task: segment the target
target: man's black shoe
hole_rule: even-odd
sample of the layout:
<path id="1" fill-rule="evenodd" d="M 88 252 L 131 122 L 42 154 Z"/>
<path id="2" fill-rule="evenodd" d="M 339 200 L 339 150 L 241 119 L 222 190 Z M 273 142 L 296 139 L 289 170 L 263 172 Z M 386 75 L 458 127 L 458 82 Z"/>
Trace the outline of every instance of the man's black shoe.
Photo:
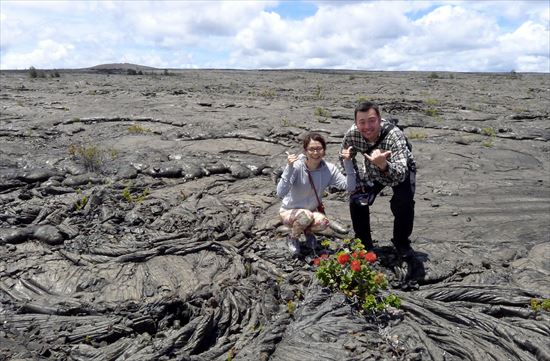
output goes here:
<path id="1" fill-rule="evenodd" d="M 361 242 L 365 248 L 366 251 L 373 251 L 374 249 L 374 245 L 372 240 L 361 240 Z"/>
<path id="2" fill-rule="evenodd" d="M 397 255 L 404 259 L 409 258 L 411 258 L 415 256 L 415 252 L 411 246 L 408 244 L 406 245 L 395 245 L 396 251 L 397 251 Z"/>

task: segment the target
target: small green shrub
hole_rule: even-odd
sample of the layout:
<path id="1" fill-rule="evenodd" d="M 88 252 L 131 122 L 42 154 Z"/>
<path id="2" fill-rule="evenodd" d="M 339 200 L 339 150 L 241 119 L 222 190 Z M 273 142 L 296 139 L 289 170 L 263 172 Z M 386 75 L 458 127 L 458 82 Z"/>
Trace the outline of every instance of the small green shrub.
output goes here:
<path id="1" fill-rule="evenodd" d="M 233 361 L 233 357 L 235 356 L 235 352 L 234 349 L 232 349 L 228 351 L 228 354 L 227 361 Z"/>
<path id="2" fill-rule="evenodd" d="M 31 66 L 29 69 L 29 78 L 46 78 L 46 74 L 45 72 L 41 70 L 37 70 L 34 66 Z"/>
<path id="3" fill-rule="evenodd" d="M 147 188 L 140 194 L 136 195 L 132 195 L 131 188 L 131 183 L 128 183 L 126 187 L 123 189 L 122 193 L 122 197 L 129 203 L 139 203 L 143 201 L 149 194 L 150 192 L 148 188 Z"/>
<path id="4" fill-rule="evenodd" d="M 32 65 L 29 69 L 29 73 L 28 73 L 30 78 L 36 78 L 38 77 L 38 73 L 35 67 L 33 66 Z"/>
<path id="5" fill-rule="evenodd" d="M 127 69 L 127 75 L 137 75 L 137 71 L 133 69 Z"/>
<path id="6" fill-rule="evenodd" d="M 138 124 L 132 124 L 132 125 L 128 127 L 128 131 L 133 134 L 141 134 L 151 132 L 151 129 L 147 128 L 144 127 Z"/>
<path id="7" fill-rule="evenodd" d="M 485 127 L 481 129 L 481 134 L 487 136 L 491 136 L 491 137 L 496 135 L 496 132 L 494 128 L 490 127 Z"/>
<path id="8" fill-rule="evenodd" d="M 89 146 L 78 144 L 70 144 L 68 150 L 69 154 L 74 157 L 76 157 L 82 161 L 86 169 L 90 171 L 95 171 L 99 170 L 104 160 L 104 151 L 95 145 L 87 145 Z"/>
<path id="9" fill-rule="evenodd" d="M 520 113 L 530 112 L 529 111 L 529 109 L 521 107 L 515 107 L 511 110 L 514 110 L 512 111 L 519 114 Z"/>
<path id="10" fill-rule="evenodd" d="M 130 191 L 130 185 L 128 185 L 123 189 L 122 193 L 122 197 L 129 203 L 131 203 L 133 202 L 133 198 Z"/>
<path id="11" fill-rule="evenodd" d="M 370 101 L 370 98 L 366 96 L 359 96 L 357 99 L 357 103 L 361 103 Z"/>
<path id="12" fill-rule="evenodd" d="M 432 107 L 430 107 L 425 110 L 425 114 L 431 117 L 435 117 L 438 116 L 439 113 L 438 110 Z"/>
<path id="13" fill-rule="evenodd" d="M 76 202 L 75 207 L 78 211 L 79 210 L 85 207 L 88 201 L 88 200 L 87 196 L 84 196 Z"/>
<path id="14" fill-rule="evenodd" d="M 429 106 L 432 107 L 438 104 L 438 100 L 433 98 L 429 98 L 425 100 L 424 103 Z"/>
<path id="15" fill-rule="evenodd" d="M 428 78 L 433 79 L 438 79 L 441 77 L 435 72 L 431 72 L 429 76 L 428 77 Z"/>
<path id="16" fill-rule="evenodd" d="M 317 84 L 317 85 L 314 92 L 314 98 L 320 100 L 318 99 L 322 99 L 322 89 L 321 85 Z"/>
<path id="17" fill-rule="evenodd" d="M 114 160 L 118 158 L 119 151 L 118 150 L 113 148 L 114 149 L 110 149 L 109 153 L 112 161 L 113 160 Z"/>
<path id="18" fill-rule="evenodd" d="M 273 98 L 275 95 L 275 91 L 270 89 L 268 89 L 261 91 L 259 94 L 259 96 L 267 98 Z"/>
<path id="19" fill-rule="evenodd" d="M 550 298 L 542 300 L 533 298 L 530 302 L 530 306 L 532 310 L 537 311 L 543 311 L 550 312 Z"/>
<path id="20" fill-rule="evenodd" d="M 487 139 L 481 142 L 482 146 L 489 148 L 492 148 L 494 145 L 494 138 L 491 138 Z"/>
<path id="21" fill-rule="evenodd" d="M 296 308 L 296 307 L 293 301 L 292 300 L 288 300 L 287 303 L 287 311 L 289 314 L 293 314 Z"/>
<path id="22" fill-rule="evenodd" d="M 494 128 L 490 127 L 485 127 L 480 130 L 481 134 L 489 137 L 490 138 L 483 140 L 481 144 L 485 147 L 492 148 L 494 145 L 496 137 L 496 132 Z"/>
<path id="23" fill-rule="evenodd" d="M 286 117 L 283 117 L 281 120 L 281 126 L 285 127 L 289 127 L 293 125 L 292 124 L 290 120 Z"/>
<path id="24" fill-rule="evenodd" d="M 327 118 L 331 116 L 331 112 L 321 107 L 317 107 L 314 112 L 314 115 L 323 117 Z"/>
<path id="25" fill-rule="evenodd" d="M 427 138 L 427 134 L 423 132 L 411 131 L 408 136 L 409 139 L 424 140 Z"/>

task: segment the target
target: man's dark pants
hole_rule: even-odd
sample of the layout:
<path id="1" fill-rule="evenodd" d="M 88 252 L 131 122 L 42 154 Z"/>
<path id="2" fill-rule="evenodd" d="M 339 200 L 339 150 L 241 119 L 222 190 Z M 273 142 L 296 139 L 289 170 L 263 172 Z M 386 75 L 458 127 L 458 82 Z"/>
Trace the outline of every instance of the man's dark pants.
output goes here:
<path id="1" fill-rule="evenodd" d="M 392 188 L 393 195 L 390 201 L 390 207 L 394 217 L 393 237 L 392 241 L 397 250 L 403 252 L 410 249 L 410 241 L 409 237 L 412 233 L 414 220 L 414 197 L 416 182 L 416 170 L 408 170 L 405 180 Z M 370 223 L 370 214 L 368 205 L 361 205 L 352 201 L 350 203 L 350 212 L 353 226 L 356 238 L 361 239 L 362 243 L 368 248 L 372 248 L 372 243 Z M 378 182 L 375 182 L 373 191 L 377 194 L 385 187 Z"/>

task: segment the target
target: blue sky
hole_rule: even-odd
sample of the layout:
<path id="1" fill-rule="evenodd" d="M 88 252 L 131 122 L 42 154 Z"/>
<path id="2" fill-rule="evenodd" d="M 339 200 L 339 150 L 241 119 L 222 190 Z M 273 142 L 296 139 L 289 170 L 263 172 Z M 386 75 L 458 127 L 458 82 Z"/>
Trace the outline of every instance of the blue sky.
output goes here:
<path id="1" fill-rule="evenodd" d="M 413 71 L 543 72 L 550 73 L 550 5 L 548 0 L 523 1 L 294 1 L 20 1 L 0 0 L 0 69 L 53 68 L 81 68 L 106 63 L 133 63 L 161 68 L 307 69 L 315 68 L 364 70 Z"/>

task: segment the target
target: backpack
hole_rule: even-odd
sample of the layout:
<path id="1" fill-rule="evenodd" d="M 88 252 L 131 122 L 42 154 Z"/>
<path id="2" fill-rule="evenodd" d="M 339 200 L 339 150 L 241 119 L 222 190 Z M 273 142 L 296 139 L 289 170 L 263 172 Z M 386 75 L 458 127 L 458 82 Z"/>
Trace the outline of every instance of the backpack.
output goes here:
<path id="1" fill-rule="evenodd" d="M 401 130 L 405 138 L 407 147 L 411 153 L 412 151 L 412 145 L 409 140 L 406 136 L 404 132 L 404 128 L 403 126 L 398 124 L 399 122 L 400 121 L 396 118 L 389 118 L 387 120 L 390 125 L 390 126 L 386 127 L 389 129 L 385 132 L 384 137 L 385 137 L 392 128 L 396 126 L 397 127 Z M 384 132 L 384 130 L 381 131 Z"/>

